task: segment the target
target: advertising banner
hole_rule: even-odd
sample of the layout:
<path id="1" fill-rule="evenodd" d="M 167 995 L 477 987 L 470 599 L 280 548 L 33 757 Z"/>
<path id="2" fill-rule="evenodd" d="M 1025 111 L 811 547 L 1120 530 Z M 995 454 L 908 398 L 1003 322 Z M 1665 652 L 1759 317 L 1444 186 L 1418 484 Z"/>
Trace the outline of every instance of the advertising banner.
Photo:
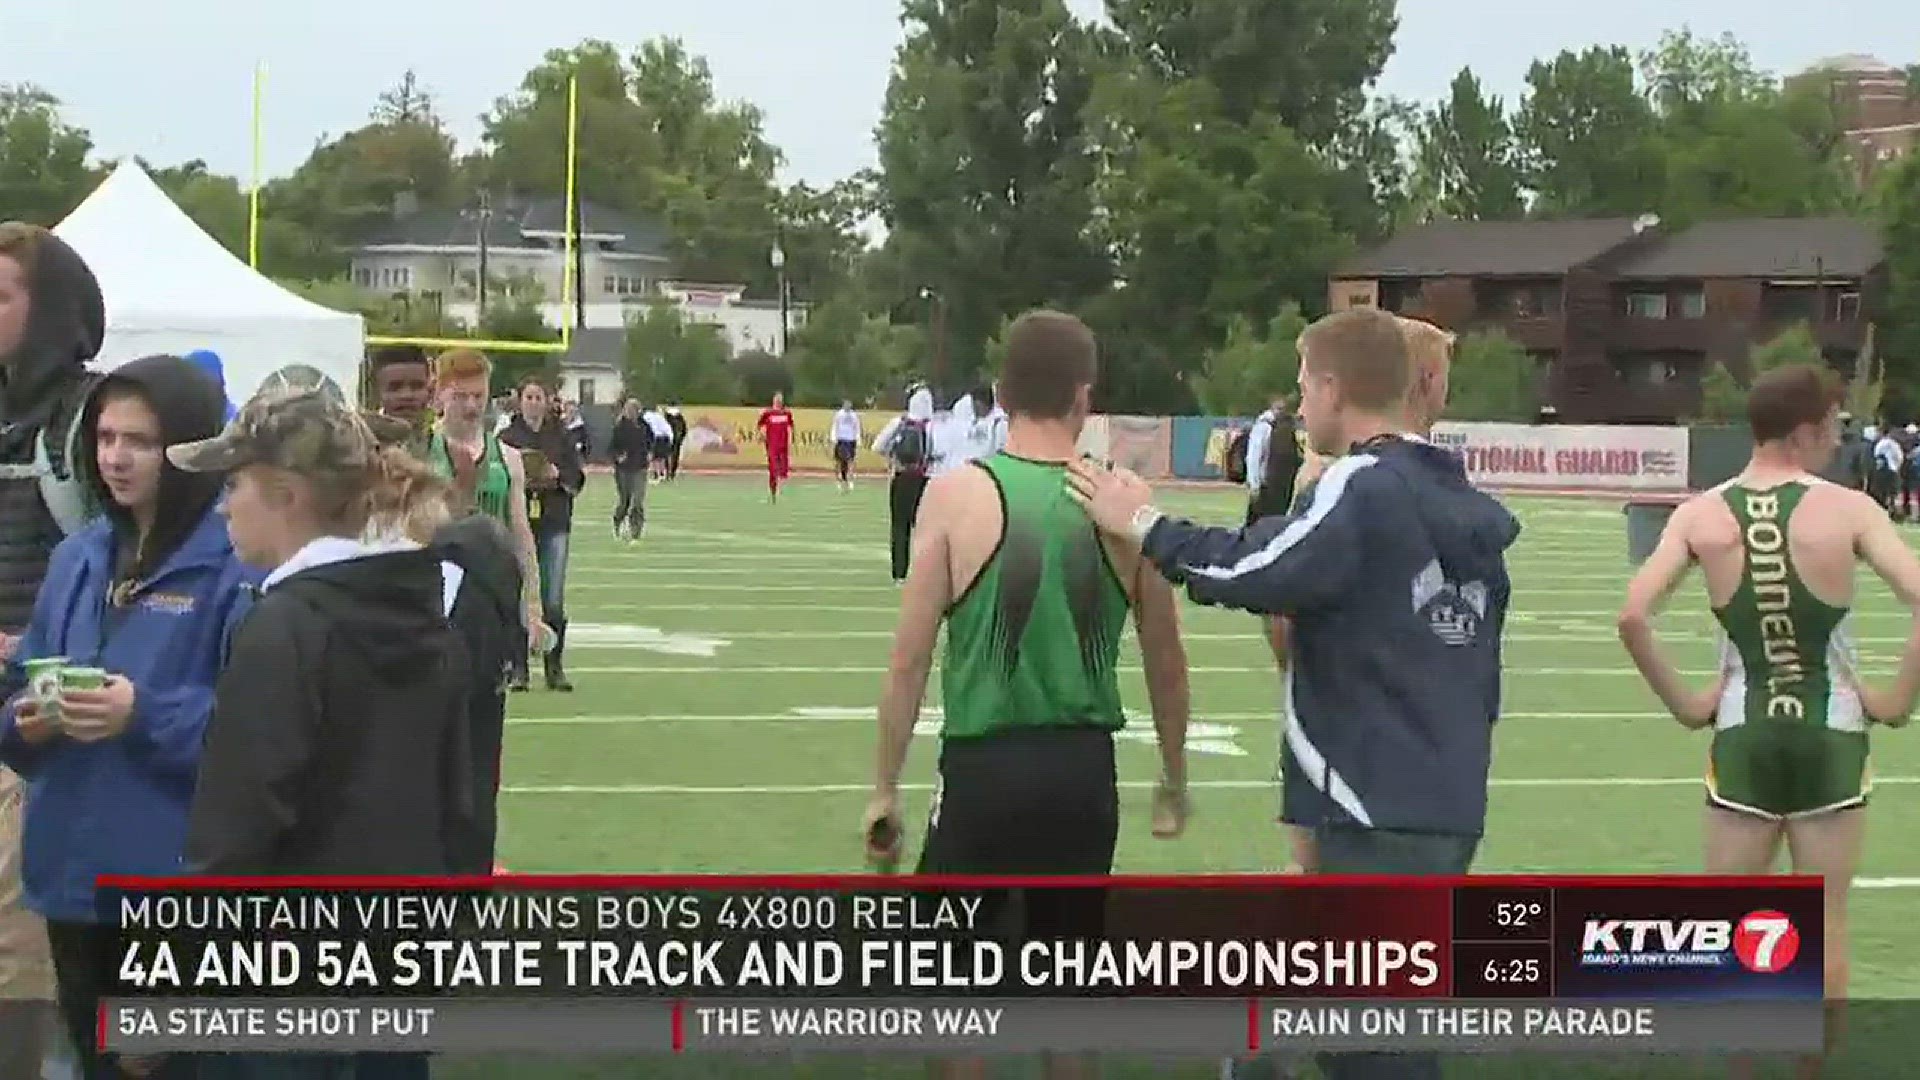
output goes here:
<path id="1" fill-rule="evenodd" d="M 1172 475 L 1184 479 L 1222 480 L 1225 454 L 1234 432 L 1251 425 L 1252 418 L 1209 417 L 1182 417 L 1172 418 L 1170 457 Z"/>
<path id="2" fill-rule="evenodd" d="M 1681 492 L 1688 489 L 1689 436 L 1684 427 L 1539 425 L 1501 423 L 1441 422 L 1433 431 L 1433 441 L 1461 453 L 1473 483 L 1503 489 Z"/>
<path id="3" fill-rule="evenodd" d="M 684 410 L 689 430 L 682 452 L 682 468 L 696 469 L 735 468 L 765 469 L 766 461 L 765 447 L 756 424 L 761 408 L 740 406 L 688 406 Z M 793 409 L 795 421 L 790 465 L 798 471 L 833 469 L 831 426 L 835 410 L 810 408 Z M 884 411 L 861 411 L 862 439 L 854 467 L 862 472 L 885 472 L 888 462 L 869 448 L 873 440 L 896 413 Z"/>
<path id="4" fill-rule="evenodd" d="M 1113 465 L 1124 467 L 1147 479 L 1160 479 L 1171 475 L 1172 420 L 1163 417 L 1111 416 L 1107 418 L 1108 456 Z"/>

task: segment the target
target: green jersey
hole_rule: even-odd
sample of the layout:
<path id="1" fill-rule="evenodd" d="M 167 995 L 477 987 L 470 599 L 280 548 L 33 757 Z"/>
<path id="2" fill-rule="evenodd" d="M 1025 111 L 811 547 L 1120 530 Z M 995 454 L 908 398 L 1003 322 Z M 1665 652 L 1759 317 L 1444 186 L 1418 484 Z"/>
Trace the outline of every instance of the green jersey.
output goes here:
<path id="1" fill-rule="evenodd" d="M 1002 537 L 992 556 L 947 613 L 947 637 L 942 670 L 944 738 L 965 739 L 1039 727 L 1092 727 L 1114 731 L 1125 724 L 1116 672 L 1120 640 L 1130 609 L 1129 597 L 1111 566 L 1095 528 L 1066 492 L 1065 464 L 1027 460 L 1003 452 L 973 464 L 990 474 L 998 489 L 1004 518 Z"/>
<path id="2" fill-rule="evenodd" d="M 510 515 L 511 478 L 496 437 L 483 433 L 483 451 L 471 491 L 462 490 L 461 495 L 471 498 L 476 509 L 504 524 L 511 524 Z M 459 479 L 456 475 L 449 447 L 442 433 L 436 429 L 428 441 L 426 461 L 438 475 L 460 487 Z"/>
<path id="3" fill-rule="evenodd" d="M 1731 809 L 1777 817 L 1839 809 L 1865 801 L 1867 725 L 1854 683 L 1855 659 L 1843 625 L 1848 609 L 1824 602 L 1808 589 L 1793 562 L 1789 540 L 1791 520 L 1809 487 L 1808 481 L 1792 481 L 1762 491 L 1731 483 L 1720 490 L 1740 529 L 1745 558 L 1743 574 L 1733 596 L 1714 613 L 1726 637 L 1721 662 L 1727 678 L 1716 721 L 1716 736 L 1708 782 L 1712 800 Z"/>

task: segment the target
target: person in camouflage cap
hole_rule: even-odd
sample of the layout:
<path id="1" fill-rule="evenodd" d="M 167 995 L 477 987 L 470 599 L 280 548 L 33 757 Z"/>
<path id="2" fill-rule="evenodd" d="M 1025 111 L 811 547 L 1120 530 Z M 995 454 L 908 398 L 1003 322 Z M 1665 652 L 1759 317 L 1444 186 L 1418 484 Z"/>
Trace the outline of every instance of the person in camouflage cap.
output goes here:
<path id="1" fill-rule="evenodd" d="M 324 387 L 290 387 L 257 394 L 218 437 L 170 447 L 167 454 L 176 467 L 192 472 L 229 472 L 253 464 L 265 464 L 303 475 L 332 474 L 372 468 L 383 445 L 403 442 L 411 433 L 388 418 L 352 411 L 336 393 Z"/>

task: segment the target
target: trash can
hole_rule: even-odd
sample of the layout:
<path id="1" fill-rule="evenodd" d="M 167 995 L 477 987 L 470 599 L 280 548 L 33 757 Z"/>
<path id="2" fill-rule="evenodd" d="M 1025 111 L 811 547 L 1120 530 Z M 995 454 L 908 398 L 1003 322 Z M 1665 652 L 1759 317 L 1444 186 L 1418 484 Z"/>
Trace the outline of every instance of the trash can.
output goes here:
<path id="1" fill-rule="evenodd" d="M 1676 504 L 1669 500 L 1636 500 L 1628 502 L 1625 508 L 1628 556 L 1630 565 L 1638 566 L 1644 562 L 1655 550 L 1667 524 L 1676 509 Z"/>

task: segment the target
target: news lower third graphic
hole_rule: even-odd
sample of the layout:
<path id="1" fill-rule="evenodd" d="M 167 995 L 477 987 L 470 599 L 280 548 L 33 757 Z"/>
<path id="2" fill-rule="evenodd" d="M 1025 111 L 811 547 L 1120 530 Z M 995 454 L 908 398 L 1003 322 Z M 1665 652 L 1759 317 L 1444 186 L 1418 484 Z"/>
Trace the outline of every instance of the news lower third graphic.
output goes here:
<path id="1" fill-rule="evenodd" d="M 1089 880 L 645 877 L 384 882 L 121 881 L 104 890 L 102 915 L 121 926 L 116 986 L 101 1011 L 104 1046 L 125 1053 L 326 1050 L 670 1054 L 838 1051 L 977 1054 L 1069 1050 L 1217 1055 L 1273 1048 L 1565 1052 L 1809 1052 L 1822 1045 L 1821 885 L 1804 879 L 1526 879 L 1392 880 L 1235 877 Z"/>

